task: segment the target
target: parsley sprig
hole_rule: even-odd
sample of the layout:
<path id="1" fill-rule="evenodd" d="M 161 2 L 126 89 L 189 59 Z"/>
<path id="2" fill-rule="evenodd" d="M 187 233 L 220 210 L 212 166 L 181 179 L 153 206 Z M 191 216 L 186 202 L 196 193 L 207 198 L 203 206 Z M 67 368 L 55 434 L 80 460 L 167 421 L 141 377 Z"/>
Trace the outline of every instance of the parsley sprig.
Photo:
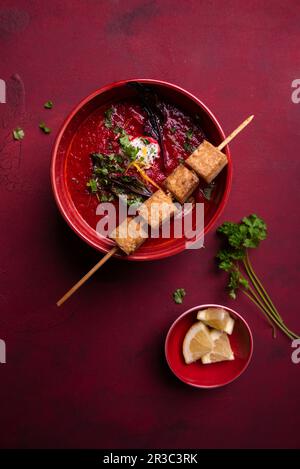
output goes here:
<path id="1" fill-rule="evenodd" d="M 24 138 L 25 134 L 24 130 L 22 128 L 18 127 L 12 131 L 14 140 L 22 140 Z"/>
<path id="2" fill-rule="evenodd" d="M 50 100 L 46 101 L 44 104 L 44 108 L 47 109 L 52 109 L 53 107 L 53 102 Z"/>
<path id="3" fill-rule="evenodd" d="M 183 302 L 183 300 L 186 294 L 186 292 L 184 288 L 177 288 L 173 293 L 173 298 L 174 302 L 178 304 L 182 304 Z"/>
<path id="4" fill-rule="evenodd" d="M 258 276 L 255 272 L 249 257 L 249 249 L 254 249 L 258 247 L 261 241 L 267 239 L 267 226 L 263 219 L 254 214 L 244 217 L 240 223 L 226 222 L 221 225 L 217 230 L 226 240 L 226 246 L 218 252 L 217 256 L 219 268 L 225 271 L 229 274 L 228 289 L 230 298 L 236 299 L 239 290 L 243 292 L 261 311 L 266 317 L 270 323 L 273 329 L 273 335 L 276 336 L 276 326 L 280 329 L 291 339 L 298 338 L 298 335 L 293 332 L 287 327 Z"/>

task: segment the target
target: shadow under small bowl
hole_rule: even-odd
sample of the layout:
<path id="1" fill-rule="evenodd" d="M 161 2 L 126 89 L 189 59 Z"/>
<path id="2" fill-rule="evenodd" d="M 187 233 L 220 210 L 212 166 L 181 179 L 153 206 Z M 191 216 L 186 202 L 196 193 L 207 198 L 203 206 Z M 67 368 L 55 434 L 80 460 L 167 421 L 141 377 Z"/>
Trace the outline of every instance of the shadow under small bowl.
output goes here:
<path id="1" fill-rule="evenodd" d="M 200 388 L 214 388 L 223 386 L 230 383 L 240 376 L 247 368 L 251 359 L 253 350 L 253 339 L 251 331 L 246 321 L 235 311 L 225 306 L 212 304 L 208 304 L 194 307 L 183 313 L 172 325 L 167 335 L 165 343 L 165 354 L 167 362 L 171 370 L 180 380 L 189 385 Z M 235 358 L 234 360 L 204 365 L 199 361 L 187 365 L 184 360 L 182 348 L 184 338 L 188 330 L 193 324 L 197 322 L 197 312 L 208 307 L 217 307 L 225 309 L 235 321 L 234 328 L 232 334 L 228 336 Z"/>

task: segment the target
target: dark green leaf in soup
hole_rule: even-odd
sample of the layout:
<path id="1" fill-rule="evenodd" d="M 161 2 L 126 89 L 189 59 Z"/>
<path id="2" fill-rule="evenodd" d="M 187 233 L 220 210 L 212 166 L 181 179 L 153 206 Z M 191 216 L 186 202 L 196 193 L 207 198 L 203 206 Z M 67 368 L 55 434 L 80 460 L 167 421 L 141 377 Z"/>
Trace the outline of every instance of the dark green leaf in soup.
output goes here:
<path id="1" fill-rule="evenodd" d="M 123 176 L 117 177 L 113 176 L 109 178 L 113 183 L 125 189 L 129 192 L 131 191 L 132 192 L 139 195 L 146 197 L 151 197 L 152 193 L 145 185 L 142 181 L 135 176 Z"/>
<path id="2" fill-rule="evenodd" d="M 112 116 L 114 111 L 113 107 L 109 107 L 104 113 L 105 120 L 104 121 L 105 127 L 109 129 L 112 127 Z"/>

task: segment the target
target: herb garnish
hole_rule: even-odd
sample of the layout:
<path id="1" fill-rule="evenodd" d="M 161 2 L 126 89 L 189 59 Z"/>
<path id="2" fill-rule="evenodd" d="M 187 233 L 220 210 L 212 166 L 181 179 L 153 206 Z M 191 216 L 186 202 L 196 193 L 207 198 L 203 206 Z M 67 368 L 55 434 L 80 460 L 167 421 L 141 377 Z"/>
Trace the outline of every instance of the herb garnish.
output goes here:
<path id="1" fill-rule="evenodd" d="M 184 150 L 189 153 L 192 153 L 194 151 L 194 147 L 187 141 L 185 141 L 183 145 Z"/>
<path id="2" fill-rule="evenodd" d="M 176 131 L 177 130 L 175 126 L 172 126 L 170 129 L 170 131 L 174 134 Z"/>
<path id="3" fill-rule="evenodd" d="M 44 108 L 47 109 L 52 109 L 53 107 L 53 102 L 50 100 L 48 100 L 48 101 L 44 103 Z"/>
<path id="4" fill-rule="evenodd" d="M 124 136 L 126 135 L 126 131 L 121 127 L 117 125 L 115 127 L 114 125 L 113 132 L 116 134 L 121 134 L 119 135 Z"/>
<path id="5" fill-rule="evenodd" d="M 13 135 L 14 140 L 18 140 L 18 141 L 23 139 L 25 135 L 25 133 L 23 129 L 19 127 L 15 128 L 17 129 L 14 129 L 12 133 Z"/>
<path id="6" fill-rule="evenodd" d="M 139 148 L 132 145 L 130 142 L 128 135 L 127 134 L 119 138 L 119 142 L 125 155 L 129 157 L 131 160 L 135 160 L 137 155 L 139 151 Z"/>
<path id="7" fill-rule="evenodd" d="M 87 186 L 91 192 L 92 193 L 96 193 L 98 191 L 97 182 L 95 179 L 91 179 L 87 182 Z"/>
<path id="8" fill-rule="evenodd" d="M 217 256 L 219 268 L 225 271 L 229 274 L 229 280 L 228 284 L 229 296 L 234 299 L 237 297 L 237 292 L 240 290 L 256 305 L 267 318 L 273 329 L 274 338 L 276 335 L 275 326 L 282 330 L 290 339 L 298 338 L 297 334 L 289 330 L 283 320 L 254 270 L 250 261 L 248 249 L 258 247 L 261 241 L 266 239 L 267 235 L 267 226 L 263 219 L 254 214 L 244 217 L 240 223 L 225 222 L 218 228 L 217 232 L 223 235 L 226 240 L 226 246 L 218 252 Z"/>
<path id="9" fill-rule="evenodd" d="M 193 136 L 193 131 L 194 130 L 190 129 L 186 132 L 186 139 L 191 140 Z"/>
<path id="10" fill-rule="evenodd" d="M 125 196 L 128 197 L 126 201 L 128 205 L 137 204 L 144 200 L 145 197 L 149 197 L 152 193 L 136 176 L 124 175 L 125 169 L 124 162 L 124 158 L 122 155 L 113 153 L 109 154 L 97 153 L 92 153 L 91 155 L 93 166 L 93 178 L 89 181 L 87 185 L 92 193 L 96 194 L 101 202 L 106 202 L 114 200 L 116 196 L 125 200 Z"/>
<path id="11" fill-rule="evenodd" d="M 206 187 L 202 189 L 200 189 L 200 191 L 203 195 L 206 200 L 211 200 L 212 194 L 215 188 L 215 183 L 213 182 Z"/>
<path id="12" fill-rule="evenodd" d="M 173 298 L 176 304 L 182 304 L 183 302 L 184 296 L 185 298 L 186 293 L 185 289 L 181 288 L 177 288 L 173 293 Z"/>
<path id="13" fill-rule="evenodd" d="M 118 186 L 125 190 L 128 195 L 131 195 L 127 193 L 129 192 L 133 192 L 133 193 L 144 197 L 148 197 L 152 195 L 152 192 L 145 185 L 142 181 L 135 176 L 127 175 L 126 176 L 122 175 L 117 177 L 111 176 L 110 175 L 110 179 L 113 184 Z"/>
<path id="14" fill-rule="evenodd" d="M 112 107 L 108 109 L 104 112 L 104 117 L 105 117 L 104 121 L 106 129 L 107 128 L 111 128 L 112 126 L 112 115 L 114 111 L 113 107 Z"/>
<path id="15" fill-rule="evenodd" d="M 144 198 L 140 196 L 133 193 L 129 193 L 121 187 L 116 186 L 112 186 L 112 190 L 114 194 L 118 196 L 122 201 L 127 203 L 128 206 L 137 206 L 141 205 L 144 201 Z"/>
<path id="16" fill-rule="evenodd" d="M 49 127 L 48 128 L 44 122 L 42 122 L 39 124 L 39 128 L 46 134 L 48 134 L 52 131 L 51 130 Z"/>
<path id="17" fill-rule="evenodd" d="M 111 194 L 102 194 L 100 198 L 100 201 L 103 202 L 110 202 L 114 200 L 116 198 Z"/>

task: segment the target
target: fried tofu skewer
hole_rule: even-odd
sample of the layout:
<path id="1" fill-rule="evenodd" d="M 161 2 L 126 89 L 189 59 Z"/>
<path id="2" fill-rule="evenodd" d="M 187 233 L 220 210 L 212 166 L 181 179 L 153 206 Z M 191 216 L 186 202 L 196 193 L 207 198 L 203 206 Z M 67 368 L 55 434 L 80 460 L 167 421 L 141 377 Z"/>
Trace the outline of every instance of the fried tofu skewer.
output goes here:
<path id="1" fill-rule="evenodd" d="M 149 216 L 149 209 L 151 205 L 151 199 L 159 203 L 169 204 L 169 209 L 165 212 L 170 216 L 174 215 L 175 211 L 170 193 L 182 204 L 186 201 L 198 185 L 199 181 L 198 176 L 202 177 L 209 183 L 214 179 L 227 164 L 227 156 L 220 151 L 231 141 L 250 123 L 254 116 L 252 115 L 241 124 L 217 147 L 204 140 L 194 152 L 189 156 L 185 162 L 190 169 L 181 164 L 166 179 L 164 186 L 167 191 L 166 193 L 160 189 L 153 194 L 142 206 L 139 210 L 139 213 L 150 227 L 154 224 L 160 224 L 164 221 L 160 212 L 156 221 L 151 220 L 152 215 Z M 57 306 L 60 306 L 71 296 L 111 257 L 121 248 L 128 256 L 140 247 L 147 238 L 146 232 L 141 226 L 141 222 L 136 220 L 136 218 L 127 218 L 114 230 L 110 237 L 115 240 L 116 245 L 85 275 L 57 302 Z M 140 228 L 141 234 L 135 237 L 134 232 Z M 122 234 L 125 229 L 127 230 L 127 237 Z M 145 206 L 148 210 L 144 211 Z M 132 231 L 130 235 L 130 228 Z"/>

